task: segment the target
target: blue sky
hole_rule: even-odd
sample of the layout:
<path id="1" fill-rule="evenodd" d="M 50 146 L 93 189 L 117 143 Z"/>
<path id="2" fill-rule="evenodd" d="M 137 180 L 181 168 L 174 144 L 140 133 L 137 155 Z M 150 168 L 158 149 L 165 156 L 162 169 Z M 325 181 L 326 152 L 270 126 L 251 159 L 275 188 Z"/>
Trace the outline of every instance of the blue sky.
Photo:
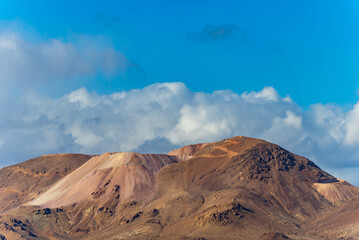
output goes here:
<path id="1" fill-rule="evenodd" d="M 125 75 L 108 77 L 98 76 L 47 86 L 47 90 L 56 95 L 83 86 L 101 93 L 109 93 L 117 90 L 139 88 L 155 82 L 181 81 L 194 91 L 213 91 L 219 89 L 230 89 L 236 92 L 259 90 L 265 86 L 274 86 L 280 94 L 289 94 L 299 105 L 306 106 L 319 102 L 323 103 L 354 104 L 358 98 L 359 30 L 358 5 L 357 1 L 215 1 L 75 1 L 15 1 L 0 1 L 0 16 L 3 21 L 13 23 L 16 31 L 20 31 L 31 41 L 44 41 L 54 38 L 67 42 L 73 41 L 74 35 L 102 36 L 107 43 L 138 65 L 138 69 L 132 69 Z M 221 36 L 214 36 L 205 30 L 207 26 L 213 26 L 213 31 L 233 25 Z M 202 40 L 192 37 L 202 34 Z"/>
<path id="2" fill-rule="evenodd" d="M 64 152 L 76 152 L 93 154 L 111 151 L 165 152 L 185 144 L 214 141 L 237 135 L 243 135 L 266 139 L 313 160 L 330 173 L 359 185 L 359 115 L 359 1 L 143 1 L 10 1 L 0 0 L 0 167 L 45 154 Z"/>

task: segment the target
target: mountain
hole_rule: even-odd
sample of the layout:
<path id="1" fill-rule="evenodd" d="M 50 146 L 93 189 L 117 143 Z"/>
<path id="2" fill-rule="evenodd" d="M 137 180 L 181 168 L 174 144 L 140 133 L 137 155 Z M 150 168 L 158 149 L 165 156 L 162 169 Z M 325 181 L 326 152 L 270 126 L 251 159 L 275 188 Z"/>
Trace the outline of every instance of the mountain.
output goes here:
<path id="1" fill-rule="evenodd" d="M 350 239 L 359 237 L 359 189 L 349 183 L 334 177 L 322 170 L 311 161 L 303 157 L 291 153 L 277 145 L 262 140 L 244 137 L 234 137 L 217 142 L 188 145 L 165 154 L 113 153 L 106 153 L 99 156 L 75 155 L 55 155 L 47 160 L 46 156 L 24 162 L 16 167 L 27 169 L 24 173 L 11 166 L 0 170 L 1 183 L 0 194 L 15 188 L 19 193 L 7 193 L 6 197 L 0 199 L 0 205 L 3 209 L 0 218 L 0 239 L 198 239 L 339 239 Z M 30 178 L 26 171 L 32 171 Z M 26 182 L 24 190 L 20 188 Z M 41 166 L 45 168 L 42 174 Z"/>
<path id="2" fill-rule="evenodd" d="M 73 154 L 55 154 L 53 155 L 47 155 L 32 159 L 22 163 L 0 169 L 0 213 L 3 213 L 9 210 L 17 207 L 35 198 L 40 194 L 48 189 L 53 184 L 79 167 L 92 157 L 91 155 Z"/>
<path id="3" fill-rule="evenodd" d="M 310 224 L 312 225 L 308 229 L 312 232 L 320 232 L 327 235 L 328 238 L 335 239 L 359 239 L 359 197 L 357 194 L 356 196 L 326 216 Z"/>
<path id="4" fill-rule="evenodd" d="M 162 154 L 115 153 L 106 153 L 102 155 L 94 157 L 84 164 L 67 177 L 60 180 L 46 192 L 28 204 L 31 205 L 39 205 L 52 208 L 64 206 L 80 202 L 89 201 L 95 201 L 96 205 L 104 203 L 110 199 L 115 198 L 116 202 L 123 202 L 133 200 L 140 200 L 144 201 L 152 196 L 155 191 L 155 172 L 166 166 L 177 162 L 176 156 L 170 156 Z"/>

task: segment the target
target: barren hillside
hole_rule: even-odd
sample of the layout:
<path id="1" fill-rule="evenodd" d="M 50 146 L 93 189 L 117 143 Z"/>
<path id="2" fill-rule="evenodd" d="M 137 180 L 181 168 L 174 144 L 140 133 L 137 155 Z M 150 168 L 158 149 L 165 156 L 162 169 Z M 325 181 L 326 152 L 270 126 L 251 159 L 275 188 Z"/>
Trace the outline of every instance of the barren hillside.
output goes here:
<path id="1" fill-rule="evenodd" d="M 21 203 L 28 201 L 19 208 L 14 208 L 0 216 L 0 232 L 6 239 L 14 239 L 22 237 L 26 239 L 329 239 L 337 239 L 338 235 L 348 239 L 358 237 L 359 214 L 357 201 L 359 194 L 358 188 L 344 181 L 339 180 L 322 170 L 311 161 L 305 158 L 289 152 L 279 146 L 262 140 L 243 137 L 235 137 L 218 142 L 189 145 L 166 154 L 106 153 L 89 159 L 85 157 L 82 165 L 67 175 L 44 185 L 42 194 L 31 197 L 18 198 Z M 25 177 L 20 175 L 13 183 L 21 183 Z M 11 167 L 2 170 L 4 174 L 13 171 Z M 30 166 L 37 164 L 29 162 Z"/>

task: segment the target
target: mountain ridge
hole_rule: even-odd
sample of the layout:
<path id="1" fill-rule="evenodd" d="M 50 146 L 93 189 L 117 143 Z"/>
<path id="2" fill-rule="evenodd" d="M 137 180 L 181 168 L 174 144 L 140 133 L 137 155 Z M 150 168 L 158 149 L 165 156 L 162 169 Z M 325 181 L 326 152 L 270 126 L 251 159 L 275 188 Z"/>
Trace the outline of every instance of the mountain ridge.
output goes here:
<path id="1" fill-rule="evenodd" d="M 336 239 L 339 235 L 349 238 L 359 233 L 359 229 L 346 233 L 334 228 L 330 229 L 323 227 L 336 214 L 345 220 L 345 215 L 339 213 L 357 209 L 358 188 L 344 181 L 339 180 L 324 171 L 308 159 L 291 153 L 277 145 L 258 139 L 239 136 L 216 142 L 188 145 L 165 154 L 109 153 L 90 157 L 70 173 L 62 177 L 31 200 L 0 215 L 0 235 L 30 239 L 215 239 L 329 239 Z M 359 222 L 359 218 L 352 214 L 344 226 L 352 226 Z"/>
<path id="2" fill-rule="evenodd" d="M 69 174 L 80 166 L 92 157 L 92 155 L 76 154 L 50 154 L 31 159 L 27 161 L 0 169 L 0 213 L 6 212 L 6 211 L 19 206 L 34 198 L 46 190 L 50 186 L 63 177 Z M 16 181 L 20 179 L 23 181 Z"/>

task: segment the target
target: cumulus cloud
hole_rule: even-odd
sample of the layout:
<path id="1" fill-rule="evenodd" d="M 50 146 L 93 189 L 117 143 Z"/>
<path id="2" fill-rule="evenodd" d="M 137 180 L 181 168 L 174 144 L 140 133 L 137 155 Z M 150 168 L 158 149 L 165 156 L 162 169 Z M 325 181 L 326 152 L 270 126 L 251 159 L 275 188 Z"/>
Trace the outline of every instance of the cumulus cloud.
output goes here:
<path id="1" fill-rule="evenodd" d="M 252 92 L 248 93 L 246 92 L 241 95 L 247 102 L 251 102 L 255 103 L 266 102 L 270 101 L 275 102 L 279 100 L 279 96 L 276 90 L 272 87 L 265 87 L 264 89 L 258 92 Z"/>
<path id="2" fill-rule="evenodd" d="M 117 51 L 110 46 L 105 46 L 101 43 L 102 39 L 88 36 L 77 36 L 75 40 L 79 42 L 80 47 L 72 42 L 65 42 L 58 39 L 52 39 L 44 41 L 31 41 L 25 38 L 21 35 L 13 31 L 4 29 L 0 33 L 0 83 L 23 83 L 59 80 L 67 80 L 79 76 L 85 76 L 100 73 L 107 75 L 113 75 L 118 73 L 118 71 L 123 71 L 135 65 L 122 53 Z"/>
<path id="3" fill-rule="evenodd" d="M 359 103 L 357 103 L 352 110 L 347 113 L 345 125 L 346 132 L 345 139 L 344 139 L 346 144 L 349 145 L 355 145 L 359 144 Z"/>
<path id="4" fill-rule="evenodd" d="M 182 83 L 157 83 L 144 88 L 112 93 L 108 95 L 100 95 L 82 88 L 55 99 L 33 95 L 25 96 L 11 105 L 6 112 L 0 112 L 0 166 L 25 160 L 43 154 L 65 152 L 77 152 L 95 154 L 112 151 L 166 152 L 181 145 L 194 143 L 215 141 L 238 135 L 262 138 L 276 143 L 293 152 L 308 157 L 324 168 L 342 178 L 350 177 L 358 185 L 359 181 L 354 172 L 359 166 L 359 134 L 358 129 L 359 103 L 347 110 L 339 106 L 328 104 L 315 104 L 304 110 L 288 97 L 281 97 L 273 87 L 265 87 L 262 91 L 238 94 L 228 90 L 216 91 L 212 93 L 192 92 Z M 4 107 L 5 102 L 0 102 L 0 107 Z"/>

